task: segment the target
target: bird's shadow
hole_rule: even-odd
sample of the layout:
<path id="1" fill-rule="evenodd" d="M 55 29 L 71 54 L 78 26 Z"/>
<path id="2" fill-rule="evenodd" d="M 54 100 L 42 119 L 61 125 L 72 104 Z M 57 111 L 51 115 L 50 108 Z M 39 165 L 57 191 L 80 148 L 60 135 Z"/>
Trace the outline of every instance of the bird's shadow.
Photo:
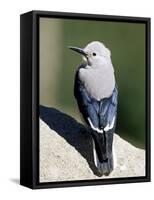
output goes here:
<path id="1" fill-rule="evenodd" d="M 99 176 L 97 169 L 94 164 L 93 157 L 92 140 L 91 136 L 83 125 L 78 122 L 72 117 L 54 108 L 51 108 L 40 105 L 39 114 L 40 114 L 40 118 L 53 130 L 62 137 L 80 153 L 87 161 L 89 165 L 89 166 L 95 175 Z"/>

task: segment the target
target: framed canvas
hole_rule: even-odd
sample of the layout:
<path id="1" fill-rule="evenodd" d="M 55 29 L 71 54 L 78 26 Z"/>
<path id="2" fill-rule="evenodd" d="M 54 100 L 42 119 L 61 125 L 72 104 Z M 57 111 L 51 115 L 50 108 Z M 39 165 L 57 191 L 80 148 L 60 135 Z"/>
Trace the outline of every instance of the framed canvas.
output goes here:
<path id="1" fill-rule="evenodd" d="M 43 11 L 32 11 L 27 13 L 22 14 L 20 18 L 20 36 L 21 96 L 21 120 L 20 143 L 20 184 L 35 189 L 42 188 L 109 184 L 122 183 L 145 182 L 150 181 L 150 18 L 85 14 L 55 12 Z"/>

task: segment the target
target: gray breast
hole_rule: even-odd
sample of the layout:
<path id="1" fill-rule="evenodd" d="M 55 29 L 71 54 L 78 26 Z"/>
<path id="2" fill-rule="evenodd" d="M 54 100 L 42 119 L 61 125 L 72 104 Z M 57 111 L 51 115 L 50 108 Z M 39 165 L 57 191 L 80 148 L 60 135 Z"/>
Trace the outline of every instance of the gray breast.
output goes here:
<path id="1" fill-rule="evenodd" d="M 79 71 L 79 77 L 82 82 L 87 90 L 87 91 L 91 97 L 92 97 L 99 101 L 100 100 L 104 98 L 110 97 L 112 93 L 115 86 L 115 81 L 114 72 L 113 68 L 100 68 L 98 69 L 90 67 L 85 67 L 87 68 L 81 68 Z"/>

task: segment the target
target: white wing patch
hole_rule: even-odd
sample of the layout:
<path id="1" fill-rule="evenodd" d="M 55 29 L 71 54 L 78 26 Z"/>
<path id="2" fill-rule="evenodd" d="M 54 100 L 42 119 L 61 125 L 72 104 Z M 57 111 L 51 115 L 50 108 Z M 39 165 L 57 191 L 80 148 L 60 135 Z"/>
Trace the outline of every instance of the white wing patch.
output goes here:
<path id="1" fill-rule="evenodd" d="M 110 126 L 108 123 L 107 125 L 104 129 L 104 131 L 107 131 L 113 128 L 114 127 L 115 117 L 114 117 Z"/>
<path id="2" fill-rule="evenodd" d="M 107 125 L 104 129 L 104 131 L 107 131 L 113 128 L 114 126 L 115 121 L 115 117 L 114 117 L 111 124 L 109 125 L 108 123 Z M 100 133 L 103 133 L 103 130 L 101 130 L 95 127 L 94 126 L 92 123 L 90 118 L 88 118 L 88 121 L 92 129 Z"/>
<path id="3" fill-rule="evenodd" d="M 101 130 L 95 127 L 94 126 L 91 121 L 89 117 L 88 119 L 89 123 L 92 129 L 100 133 L 103 133 L 103 130 Z"/>

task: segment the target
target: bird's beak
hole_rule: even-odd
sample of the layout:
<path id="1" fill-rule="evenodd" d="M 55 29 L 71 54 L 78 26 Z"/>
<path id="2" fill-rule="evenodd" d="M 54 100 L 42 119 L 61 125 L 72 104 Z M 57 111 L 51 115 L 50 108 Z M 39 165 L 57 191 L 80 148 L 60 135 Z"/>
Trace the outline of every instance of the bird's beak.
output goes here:
<path id="1" fill-rule="evenodd" d="M 84 50 L 78 47 L 68 46 L 68 48 L 74 51 L 79 53 L 87 58 L 88 55 L 87 54 Z"/>

